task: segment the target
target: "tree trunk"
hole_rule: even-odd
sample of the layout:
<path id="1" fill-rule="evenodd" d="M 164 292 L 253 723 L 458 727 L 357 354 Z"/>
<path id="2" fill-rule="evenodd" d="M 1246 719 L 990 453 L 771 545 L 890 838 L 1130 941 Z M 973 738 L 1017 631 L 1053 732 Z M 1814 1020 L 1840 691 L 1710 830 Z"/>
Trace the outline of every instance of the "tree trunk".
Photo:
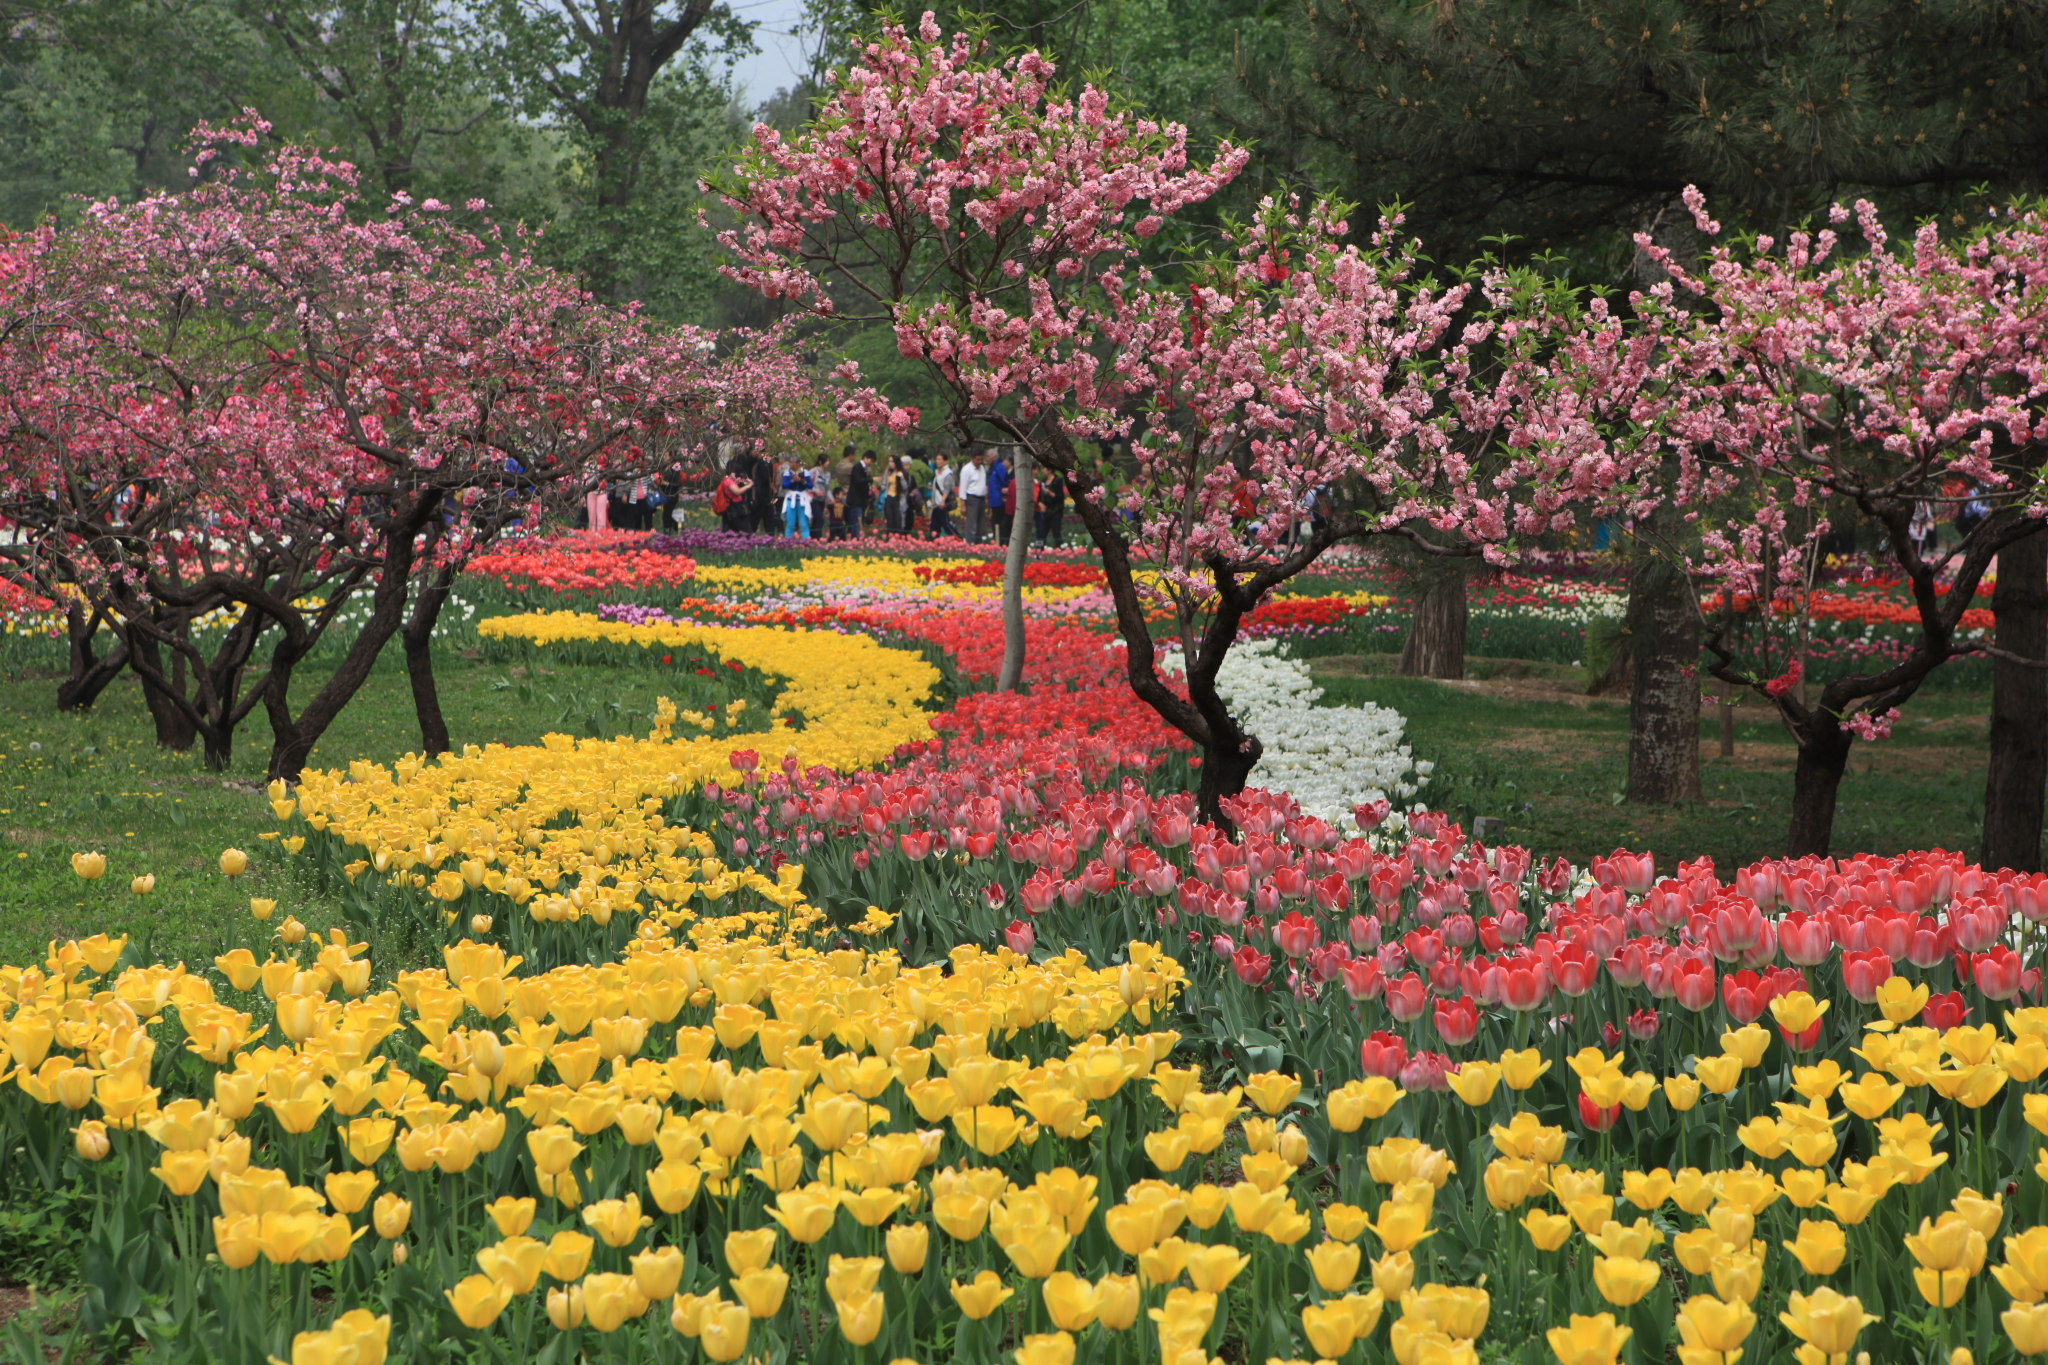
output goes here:
<path id="1" fill-rule="evenodd" d="M 2014 658 L 1994 657 L 1982 862 L 1984 868 L 2040 872 L 2044 785 L 2048 785 L 2048 670 L 2031 661 L 2048 661 L 2048 530 L 2038 530 L 2000 550 L 1993 598 L 1996 648 Z"/>
<path id="2" fill-rule="evenodd" d="M 287 699 L 272 690 L 265 702 L 274 732 L 267 772 L 268 779 L 296 782 L 319 738 L 363 685 L 384 645 L 403 627 L 417 534 L 440 511 L 439 495 L 425 495 L 403 519 L 395 515 L 385 533 L 386 542 L 369 616 L 335 672 L 295 718 L 290 712 Z"/>
<path id="3" fill-rule="evenodd" d="M 1241 748 L 1204 747 L 1197 789 L 1197 811 L 1200 819 L 1235 837 L 1237 828 L 1220 807 L 1221 798 L 1238 796 L 1247 785 L 1257 757 L 1247 759 Z"/>
<path id="4" fill-rule="evenodd" d="M 1829 853 L 1838 794 L 1854 735 L 1823 711 L 1815 710 L 1812 730 L 1794 734 L 1799 746 L 1796 766 L 1787 856 L 1795 858 L 1811 856 L 1824 857 Z"/>
<path id="5" fill-rule="evenodd" d="M 1659 556 L 1639 553 L 1632 576 L 1627 631 L 1622 643 L 1631 655 L 1630 724 L 1627 799 L 1658 804 L 1694 799 L 1700 795 L 1699 729 L 1700 725 L 1699 620 L 1690 586 L 1685 577 Z"/>
<path id="6" fill-rule="evenodd" d="M 69 675 L 57 690 L 57 706 L 60 711 L 81 711 L 90 709 L 104 691 L 125 668 L 128 660 L 128 647 L 116 631 L 113 645 L 104 657 L 95 656 L 92 643 L 102 624 L 99 612 L 89 612 L 75 601 L 67 607 L 66 623 L 70 657 Z"/>
<path id="7" fill-rule="evenodd" d="M 421 753 L 428 758 L 450 752 L 451 744 L 445 719 L 439 703 L 437 685 L 433 674 L 431 644 L 439 614 L 451 591 L 455 571 L 452 565 L 441 568 L 423 586 L 402 634 L 405 660 L 421 736 Z"/>
<path id="8" fill-rule="evenodd" d="M 1398 670 L 1401 676 L 1453 679 L 1463 678 L 1468 616 L 1465 560 L 1455 559 L 1449 565 L 1426 564 L 1413 576 L 1418 592 Z"/>
<path id="9" fill-rule="evenodd" d="M 1032 531 L 1033 488 L 1031 458 L 1026 447 L 1017 446 L 1009 491 L 1014 503 L 1011 531 L 1005 557 L 1002 598 L 1005 647 L 998 683 L 998 691 L 1015 692 L 1020 685 L 1025 653 L 1025 635 L 1021 591 L 1026 552 Z"/>
<path id="10" fill-rule="evenodd" d="M 172 698 L 150 680 L 150 674 L 161 676 L 160 650 L 156 641 L 138 633 L 129 637 L 129 649 L 132 657 L 143 666 L 136 671 L 142 682 L 145 703 L 153 719 L 158 745 L 180 753 L 189 752 L 197 738 L 197 727 Z M 182 691 L 186 663 L 183 656 L 174 653 L 171 676 L 172 686 Z"/>

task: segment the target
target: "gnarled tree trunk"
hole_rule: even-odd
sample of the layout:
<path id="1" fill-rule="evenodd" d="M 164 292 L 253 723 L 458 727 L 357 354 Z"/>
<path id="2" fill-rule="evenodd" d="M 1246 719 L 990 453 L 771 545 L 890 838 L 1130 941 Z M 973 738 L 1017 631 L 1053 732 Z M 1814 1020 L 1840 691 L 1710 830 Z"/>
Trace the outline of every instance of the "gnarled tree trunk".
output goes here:
<path id="1" fill-rule="evenodd" d="M 1436 559 L 1426 556 L 1410 575 L 1417 594 L 1398 669 L 1402 676 L 1454 679 L 1463 679 L 1469 611 L 1467 601 L 1467 562 L 1462 558 Z"/>
<path id="2" fill-rule="evenodd" d="M 1697 798 L 1700 794 L 1699 728 L 1700 724 L 1700 633 L 1698 612 L 1690 585 L 1682 573 L 1655 553 L 1639 553 L 1631 574 L 1628 619 L 1621 645 L 1630 655 L 1630 726 L 1627 796 L 1632 801 L 1663 804 Z"/>
<path id="3" fill-rule="evenodd" d="M 103 618 L 98 611 L 89 611 L 81 604 L 74 602 L 67 607 L 66 626 L 69 645 L 69 674 L 57 689 L 57 705 L 60 712 L 89 710 L 128 663 L 128 645 L 115 631 L 112 646 L 103 657 L 95 653 L 93 642 L 102 625 Z"/>
<path id="4" fill-rule="evenodd" d="M 405 660 L 421 736 L 422 756 L 433 757 L 450 751 L 451 743 L 432 668 L 431 645 L 439 614 L 451 591 L 455 573 L 454 565 L 444 565 L 423 585 L 402 634 Z"/>
<path id="5" fill-rule="evenodd" d="M 1808 725 L 1795 731 L 1798 748 L 1787 852 L 1788 857 L 1826 856 L 1829 852 L 1840 784 L 1855 736 L 1823 709 L 1815 707 Z"/>
<path id="6" fill-rule="evenodd" d="M 2001 548 L 1993 597 L 1996 647 L 2002 652 L 1992 660 L 1993 679 L 1982 859 L 1985 868 L 2033 872 L 2041 870 L 2044 784 L 2048 784 L 2048 667 L 2048 581 L 2048 530 L 2037 530 Z"/>

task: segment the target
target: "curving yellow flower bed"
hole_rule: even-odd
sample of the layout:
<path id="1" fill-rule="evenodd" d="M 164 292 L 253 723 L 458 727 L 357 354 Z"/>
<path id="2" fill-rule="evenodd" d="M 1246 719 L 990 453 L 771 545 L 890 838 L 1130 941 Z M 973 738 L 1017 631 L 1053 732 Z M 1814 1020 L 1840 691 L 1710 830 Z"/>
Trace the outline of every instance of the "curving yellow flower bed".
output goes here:
<path id="1" fill-rule="evenodd" d="M 679 712 L 663 698 L 656 727 L 648 736 L 586 741 L 553 734 L 538 746 L 472 746 L 432 761 L 409 757 L 389 767 L 358 761 L 344 771 L 307 771 L 293 801 L 280 786 L 271 792 L 280 820 L 297 810 L 315 831 L 361 853 L 345 870 L 351 879 L 369 869 L 449 902 L 481 884 L 525 906 L 536 893 L 559 893 L 532 910 L 535 918 L 576 919 L 593 907 L 631 904 L 642 889 L 664 904 L 677 904 L 742 874 L 703 870 L 693 856 L 709 852 L 708 842 L 667 829 L 658 811 L 667 799 L 732 773 L 731 754 L 752 749 L 763 760 L 852 771 L 884 761 L 902 744 L 930 738 L 924 703 L 940 675 L 922 656 L 836 633 L 679 624 L 630 626 L 571 611 L 494 618 L 483 623 L 482 634 L 542 644 L 585 641 L 701 649 L 785 680 L 772 708 L 771 729 L 748 733 L 743 700 L 718 713 Z M 806 717 L 802 730 L 782 728 L 792 712 Z M 687 739 L 673 735 L 679 725 L 699 731 Z"/>

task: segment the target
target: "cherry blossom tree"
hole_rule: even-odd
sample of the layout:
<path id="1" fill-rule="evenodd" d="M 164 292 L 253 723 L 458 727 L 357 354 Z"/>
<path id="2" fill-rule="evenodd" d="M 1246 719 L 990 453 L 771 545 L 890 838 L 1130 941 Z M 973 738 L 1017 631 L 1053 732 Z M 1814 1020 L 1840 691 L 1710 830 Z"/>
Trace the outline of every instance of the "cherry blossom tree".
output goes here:
<path id="1" fill-rule="evenodd" d="M 1854 742 L 1882 739 L 1929 674 L 1953 658 L 2005 653 L 1991 640 L 1963 629 L 1963 615 L 2000 552 L 2041 529 L 2045 508 L 2038 484 L 2048 448 L 2048 219 L 2016 209 L 1953 242 L 1927 223 L 1906 243 L 1893 243 L 1868 202 L 1834 210 L 1829 228 L 1714 248 L 1701 278 L 1644 238 L 1638 245 L 1662 261 L 1671 278 L 1635 301 L 1662 360 L 1638 391 L 1679 456 L 1668 495 L 1696 521 L 1703 549 L 1691 567 L 1710 589 L 1758 604 L 1768 624 L 1757 649 L 1744 658 L 1724 627 L 1708 634 L 1713 676 L 1756 691 L 1781 717 L 1799 745 L 1788 852 L 1795 856 L 1828 853 L 1839 784 Z M 1831 534 L 1847 518 L 1860 519 L 1912 594 L 1918 639 L 1895 661 L 1814 677 L 1796 639 L 1768 629 L 1772 610 L 1800 620 Z M 1965 501 L 1978 501 L 1984 515 L 1946 552 L 1914 534 L 1916 509 L 1947 521 Z M 2031 845 L 2038 858 L 2044 772 L 2036 768 L 2012 786 L 2031 791 Z M 1719 233 L 1699 195 L 1687 193 L 1702 232 Z"/>
<path id="2" fill-rule="evenodd" d="M 823 315 L 887 318 L 903 355 L 926 363 L 950 401 L 943 415 L 896 407 L 844 365 L 844 418 L 904 432 L 921 422 L 1021 447 L 1038 477 L 1061 480 L 1103 558 L 1134 691 L 1204 750 L 1199 803 L 1206 818 L 1228 825 L 1219 802 L 1242 788 L 1261 751 L 1215 692 L 1216 675 L 1248 612 L 1340 541 L 1370 534 L 1405 535 L 1432 553 L 1462 553 L 1477 543 L 1509 556 L 1517 538 L 1569 523 L 1575 499 L 1629 497 L 1611 461 L 1573 459 L 1597 425 L 1552 401 L 1545 357 L 1582 331 L 1628 357 L 1617 322 L 1531 277 L 1492 272 L 1475 284 L 1438 285 L 1393 220 L 1356 245 L 1337 206 L 1269 201 L 1213 255 L 1170 257 L 1172 215 L 1212 195 L 1245 165 L 1246 152 L 1225 143 L 1206 165 L 1190 165 L 1184 130 L 1117 109 L 1097 87 L 1066 94 L 1039 53 L 994 62 L 966 35 L 944 44 L 929 14 L 916 34 L 888 25 L 836 82 L 813 125 L 789 139 L 762 125 L 730 174 L 711 183 L 738 220 L 721 235 L 732 278 Z M 1146 614 L 1167 607 L 1185 671 L 1178 684 L 1163 669 Z M 1563 463 L 1540 504 L 1523 497 L 1528 461 Z"/>
<path id="3" fill-rule="evenodd" d="M 639 460 L 695 429 L 687 416 L 704 405 L 705 333 L 661 330 L 629 313 L 606 308 L 493 230 L 469 230 L 433 200 L 372 213 L 357 198 L 355 170 L 298 147 L 274 150 L 257 168 L 198 176 L 228 150 L 253 151 L 268 128 L 252 116 L 229 128 L 199 130 L 195 186 L 183 194 L 91 206 L 76 229 L 44 229 L 17 243 L 6 265 L 0 524 L 13 533 L 0 552 L 14 575 L 80 596 L 87 621 L 111 625 L 122 660 L 140 675 L 167 739 L 201 737 L 209 763 L 227 765 L 235 726 L 260 704 L 273 728 L 269 775 L 292 779 L 402 622 L 425 565 L 454 563 L 509 522 L 516 507 L 555 483 L 588 484 L 614 459 Z M 291 702 L 292 677 L 348 603 L 367 593 L 370 611 L 333 673 L 301 706 Z"/>

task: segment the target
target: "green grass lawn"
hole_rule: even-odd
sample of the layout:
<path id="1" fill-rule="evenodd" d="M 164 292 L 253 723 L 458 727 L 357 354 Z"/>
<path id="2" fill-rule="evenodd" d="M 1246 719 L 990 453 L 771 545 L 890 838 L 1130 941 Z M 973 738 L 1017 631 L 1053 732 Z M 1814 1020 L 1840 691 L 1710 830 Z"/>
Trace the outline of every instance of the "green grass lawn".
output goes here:
<path id="1" fill-rule="evenodd" d="M 1576 861 L 1619 847 L 1654 849 L 1666 870 L 1679 860 L 1711 853 L 1724 878 L 1736 866 L 1784 853 L 1795 748 L 1773 715 L 1753 700 L 1737 708 L 1735 757 L 1720 759 L 1717 718 L 1702 723 L 1702 799 L 1669 808 L 1646 808 L 1618 800 L 1626 779 L 1628 723 L 1626 701 L 1585 698 L 1582 669 L 1496 660 L 1469 660 L 1471 681 L 1462 685 L 1392 676 L 1393 656 L 1369 655 L 1316 659 L 1311 665 L 1327 705 L 1375 702 L 1401 711 L 1414 754 L 1439 765 L 1422 798 L 1469 823 L 1476 815 L 1505 818 L 1509 838 L 1546 858 L 1562 853 Z M 1891 854 L 1934 847 L 1975 851 L 1982 832 L 1988 693 L 1964 690 L 1925 691 L 1908 705 L 1892 740 L 1855 746 L 1840 794 L 1833 851 Z"/>
<path id="2" fill-rule="evenodd" d="M 270 736 L 260 712 L 238 731 L 233 765 L 227 772 L 209 772 L 198 757 L 159 749 L 137 684 L 130 675 L 115 683 L 91 712 L 67 714 L 54 710 L 55 680 L 38 676 L 0 681 L 0 963 L 39 962 L 51 938 L 129 933 L 168 960 L 206 961 L 231 924 L 244 923 L 250 896 L 268 897 L 318 931 L 338 923 L 338 904 L 292 874 L 289 857 L 261 835 L 278 827 L 261 784 Z M 649 730 L 657 696 L 666 694 L 686 709 L 763 691 L 758 674 L 700 677 L 680 660 L 672 667 L 539 666 L 484 662 L 471 651 L 440 656 L 436 669 L 453 744 L 534 743 L 551 731 L 604 738 Z M 409 687 L 395 648 L 314 751 L 311 767 L 342 767 L 355 758 L 389 762 L 420 746 Z M 87 849 L 106 853 L 109 869 L 98 881 L 83 881 L 71 869 L 71 854 Z M 248 872 L 232 880 L 219 871 L 219 854 L 237 846 L 252 856 Z M 129 883 L 144 872 L 158 878 L 151 894 L 135 895 Z"/>

